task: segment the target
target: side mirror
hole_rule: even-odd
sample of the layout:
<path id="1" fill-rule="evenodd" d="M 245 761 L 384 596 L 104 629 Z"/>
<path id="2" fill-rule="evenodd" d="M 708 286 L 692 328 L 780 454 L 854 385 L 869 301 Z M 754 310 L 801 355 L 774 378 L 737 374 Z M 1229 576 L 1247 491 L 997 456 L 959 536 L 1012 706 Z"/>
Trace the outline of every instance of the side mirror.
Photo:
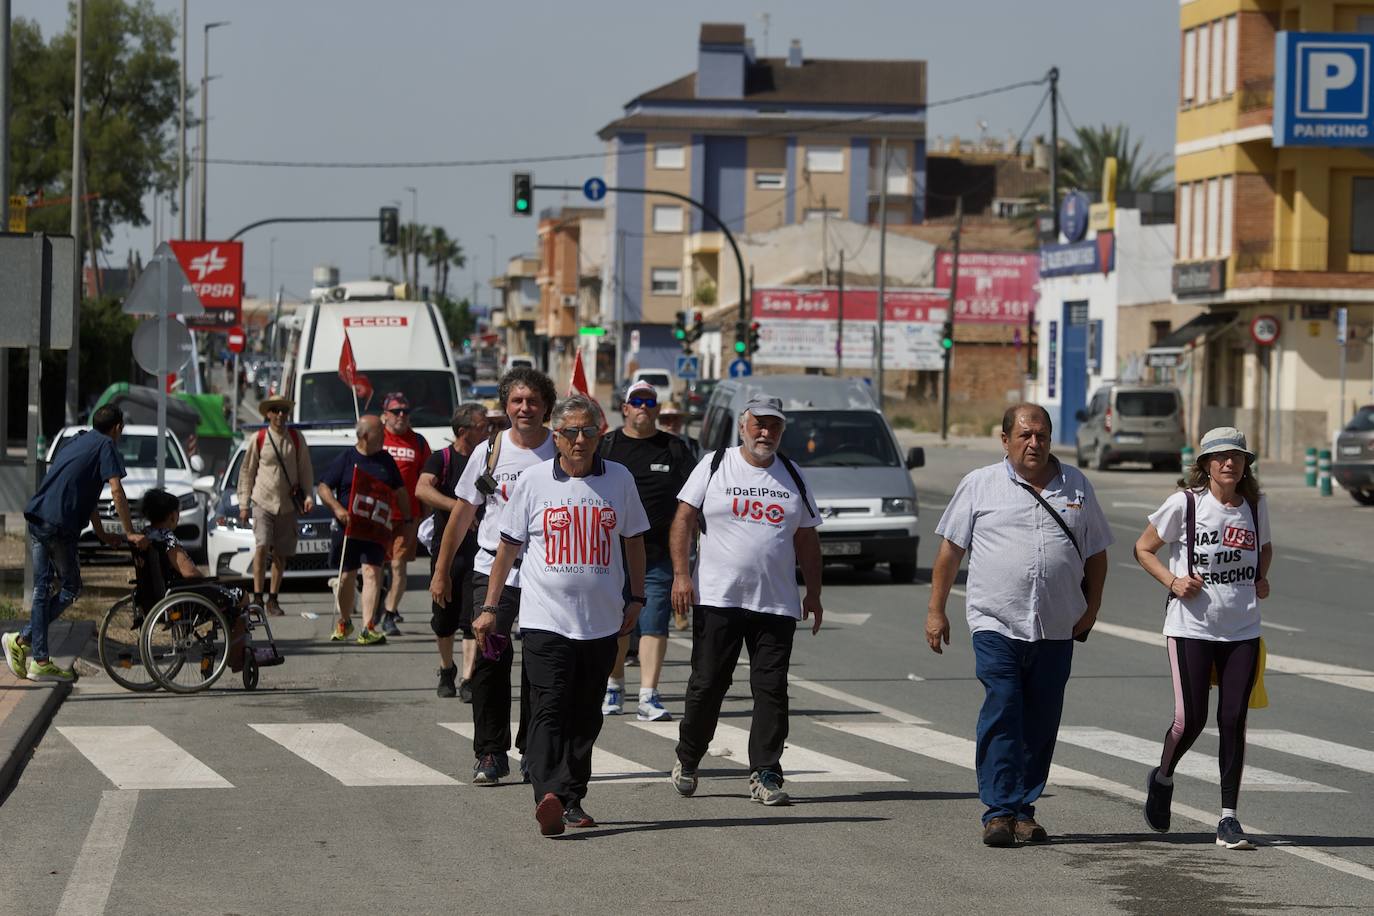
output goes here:
<path id="1" fill-rule="evenodd" d="M 200 455 L 196 454 L 190 457 L 189 462 L 191 470 L 198 474 L 204 471 L 205 466 L 203 458 Z"/>
<path id="2" fill-rule="evenodd" d="M 923 447 L 911 447 L 908 451 L 906 456 L 905 465 L 908 470 L 920 468 L 924 467 L 925 461 Z"/>
<path id="3" fill-rule="evenodd" d="M 1087 422 L 1089 415 L 1086 409 L 1079 408 L 1075 413 L 1075 418 L 1080 422 Z"/>
<path id="4" fill-rule="evenodd" d="M 205 475 L 195 478 L 192 482 L 192 487 L 194 491 L 210 494 L 215 492 L 217 483 L 216 478 L 212 475 Z M 197 467 L 196 470 L 201 470 Z"/>

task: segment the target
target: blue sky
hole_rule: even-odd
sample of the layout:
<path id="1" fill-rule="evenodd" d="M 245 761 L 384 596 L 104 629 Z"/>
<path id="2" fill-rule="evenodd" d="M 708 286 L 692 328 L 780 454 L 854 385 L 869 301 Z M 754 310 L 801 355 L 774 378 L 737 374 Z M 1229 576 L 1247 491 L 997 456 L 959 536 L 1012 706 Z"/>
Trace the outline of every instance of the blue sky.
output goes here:
<path id="1" fill-rule="evenodd" d="M 669 3 L 624 0 L 572 3 L 541 0 L 499 4 L 430 0 L 189 0 L 189 82 L 201 79 L 202 24 L 215 19 L 232 23 L 211 33 L 210 158 L 298 160 L 443 160 L 597 152 L 602 145 L 595 135 L 634 95 L 694 70 L 697 32 L 702 21 L 743 22 L 762 54 L 766 11 L 769 55 L 783 55 L 791 38 L 799 38 L 808 57 L 914 58 L 928 61 L 929 101 L 1040 76 L 1057 64 L 1065 102 L 1076 125 L 1125 122 L 1150 152 L 1172 152 L 1178 63 L 1176 0 L 962 0 L 956 3 L 903 0 Z M 487 301 L 494 235 L 497 263 L 534 247 L 534 221 L 509 216 L 509 165 L 455 169 L 317 170 L 210 165 L 209 237 L 224 237 L 246 224 L 268 216 L 369 214 L 395 200 L 409 221 L 415 186 L 421 223 L 442 225 L 463 242 L 470 269 L 454 272 L 450 282 L 462 292 L 481 282 L 480 301 Z M 264 227 L 244 237 L 248 291 L 266 292 L 273 261 L 276 282 L 296 294 L 307 293 L 313 264 L 335 263 L 345 278 L 365 276 L 377 239 L 373 224 Z M 1028 89 L 930 110 L 929 135 L 976 137 L 981 119 L 994 137 L 1020 133 L 1039 100 L 1040 89 Z M 36 20 L 48 36 L 66 21 L 66 4 L 51 0 L 12 0 L 13 16 Z M 599 171 L 600 161 L 589 160 L 534 166 L 538 182 L 579 183 Z M 119 231 L 108 256 L 118 266 L 131 248 L 150 253 L 151 228 Z M 546 192 L 536 198 L 537 209 L 562 202 Z M 178 0 L 153 0 L 158 9 L 179 12 Z M 1048 133 L 1048 115 L 1043 113 L 1034 133 Z"/>

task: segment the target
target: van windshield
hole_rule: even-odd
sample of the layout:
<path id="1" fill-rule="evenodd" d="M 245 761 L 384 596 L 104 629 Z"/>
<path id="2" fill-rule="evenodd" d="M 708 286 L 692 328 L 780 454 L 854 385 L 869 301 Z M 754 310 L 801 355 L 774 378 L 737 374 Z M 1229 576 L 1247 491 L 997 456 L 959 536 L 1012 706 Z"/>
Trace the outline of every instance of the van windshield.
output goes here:
<path id="1" fill-rule="evenodd" d="M 1121 417 L 1169 417 L 1177 411 L 1177 399 L 1175 393 L 1171 391 L 1157 392 L 1117 392 L 1116 404 L 1118 413 Z"/>
<path id="2" fill-rule="evenodd" d="M 363 412 L 380 413 L 383 396 L 393 392 L 403 392 L 412 406 L 411 423 L 413 427 L 448 427 L 457 404 L 457 394 L 454 374 L 441 370 L 363 370 L 375 392 L 368 403 L 359 405 Z M 301 379 L 301 389 L 297 394 L 299 402 L 299 417 L 302 422 L 353 422 L 355 417 L 353 394 L 335 371 L 306 373 Z"/>
<path id="3" fill-rule="evenodd" d="M 873 411 L 823 410 L 809 410 L 788 413 L 780 450 L 797 464 L 804 467 L 899 467 L 900 463 L 890 434 L 880 415 Z"/>

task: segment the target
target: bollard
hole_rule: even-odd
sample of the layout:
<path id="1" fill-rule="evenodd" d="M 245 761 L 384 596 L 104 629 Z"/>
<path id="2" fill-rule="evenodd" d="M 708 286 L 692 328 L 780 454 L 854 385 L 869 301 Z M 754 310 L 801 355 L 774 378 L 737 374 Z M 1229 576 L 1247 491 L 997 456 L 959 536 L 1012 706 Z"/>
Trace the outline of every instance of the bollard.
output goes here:
<path id="1" fill-rule="evenodd" d="M 1331 451 L 1327 449 L 1321 449 L 1318 456 L 1319 495 L 1324 496 L 1332 496 L 1331 470 Z"/>
<path id="2" fill-rule="evenodd" d="M 1305 472 L 1305 482 L 1306 486 L 1311 487 L 1317 486 L 1317 449 L 1314 447 L 1308 447 L 1305 452 L 1305 458 L 1304 462 Z"/>
<path id="3" fill-rule="evenodd" d="M 1194 462 L 1194 450 L 1191 445 L 1184 445 L 1181 450 L 1180 459 L 1181 469 L 1185 474 Z"/>

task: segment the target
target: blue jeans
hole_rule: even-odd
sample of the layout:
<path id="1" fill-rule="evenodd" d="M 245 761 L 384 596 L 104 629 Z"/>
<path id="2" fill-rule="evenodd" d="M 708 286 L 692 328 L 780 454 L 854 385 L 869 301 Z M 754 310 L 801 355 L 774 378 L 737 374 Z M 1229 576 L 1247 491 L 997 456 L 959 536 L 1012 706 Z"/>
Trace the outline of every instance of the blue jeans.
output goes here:
<path id="1" fill-rule="evenodd" d="M 660 560 L 646 563 L 644 590 L 645 603 L 637 620 L 636 634 L 642 636 L 667 636 L 672 615 L 671 598 L 671 589 L 673 578 L 673 570 L 670 558 L 666 557 Z"/>
<path id="2" fill-rule="evenodd" d="M 80 595 L 81 583 L 77 552 L 77 535 L 67 533 L 50 524 L 29 522 L 28 527 L 34 573 L 34 589 L 32 597 L 30 624 L 21 631 L 21 638 L 30 644 L 30 656 L 38 661 L 49 659 L 48 640 L 48 628 L 72 603 Z M 60 591 L 54 592 L 55 578 L 60 585 Z"/>
<path id="3" fill-rule="evenodd" d="M 977 676 L 986 690 L 977 725 L 976 765 L 980 799 L 987 807 L 982 820 L 1009 815 L 1019 819 L 1034 818 L 1034 803 L 1044 790 L 1048 778 L 1062 710 L 1065 687 L 1070 673 L 1073 648 L 1073 640 L 1018 641 L 992 631 L 979 631 L 972 634 Z"/>

